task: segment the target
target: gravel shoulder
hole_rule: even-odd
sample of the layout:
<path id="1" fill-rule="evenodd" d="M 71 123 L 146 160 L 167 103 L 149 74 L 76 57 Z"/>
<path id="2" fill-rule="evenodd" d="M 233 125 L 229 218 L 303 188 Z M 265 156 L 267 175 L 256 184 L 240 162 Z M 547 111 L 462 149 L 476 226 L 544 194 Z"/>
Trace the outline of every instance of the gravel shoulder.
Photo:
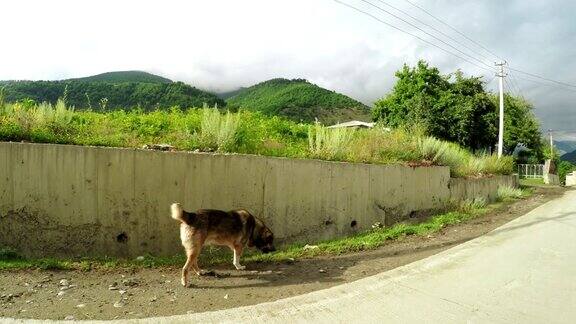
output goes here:
<path id="1" fill-rule="evenodd" d="M 67 271 L 25 270 L 0 272 L 0 317 L 51 319 L 108 319 L 137 318 L 194 313 L 249 305 L 276 300 L 338 285 L 392 269 L 429 256 L 484 234 L 522 215 L 544 203 L 561 195 L 566 190 L 559 188 L 536 188 L 536 194 L 524 200 L 505 204 L 485 215 L 457 225 L 448 227 L 427 237 L 409 236 L 402 239 L 388 242 L 379 249 L 336 256 L 299 260 L 287 263 L 249 263 L 245 271 L 233 270 L 231 263 L 214 267 L 216 276 L 194 277 L 191 288 L 184 288 L 179 283 L 180 267 L 165 267 L 132 270 L 120 269 L 111 270 Z"/>

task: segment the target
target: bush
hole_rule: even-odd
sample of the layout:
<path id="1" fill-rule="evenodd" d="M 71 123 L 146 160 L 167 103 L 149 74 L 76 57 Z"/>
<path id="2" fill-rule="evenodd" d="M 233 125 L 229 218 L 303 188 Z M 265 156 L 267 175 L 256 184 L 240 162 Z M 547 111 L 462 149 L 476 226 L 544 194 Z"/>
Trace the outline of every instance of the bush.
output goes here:
<path id="1" fill-rule="evenodd" d="M 207 151 L 215 151 L 228 152 L 234 150 L 235 138 L 239 123 L 239 115 L 228 112 L 223 116 L 216 108 L 208 108 L 206 107 L 202 109 L 202 118 L 200 130 L 196 135 L 197 143 L 200 149 Z"/>
<path id="2" fill-rule="evenodd" d="M 502 201 L 510 199 L 519 199 L 524 197 L 528 194 L 527 193 L 521 189 L 509 186 L 500 186 L 497 192 L 497 196 L 499 201 Z"/>
<path id="3" fill-rule="evenodd" d="M 351 141 L 354 134 L 354 129 L 344 128 L 337 128 L 331 129 L 324 127 L 317 123 L 315 126 L 310 128 L 308 137 L 309 143 L 309 149 L 312 157 L 329 160 L 344 160 L 349 150 Z"/>

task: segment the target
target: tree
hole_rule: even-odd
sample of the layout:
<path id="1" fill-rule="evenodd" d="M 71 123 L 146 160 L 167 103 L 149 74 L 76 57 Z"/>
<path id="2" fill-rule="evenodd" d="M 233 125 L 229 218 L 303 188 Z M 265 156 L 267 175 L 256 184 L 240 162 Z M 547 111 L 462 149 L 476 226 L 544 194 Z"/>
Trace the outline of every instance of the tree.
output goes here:
<path id="1" fill-rule="evenodd" d="M 494 147 L 497 139 L 498 113 L 497 97 L 484 89 L 485 84 L 480 77 L 467 77 L 460 71 L 447 75 L 442 75 L 438 69 L 430 66 L 424 61 L 420 61 L 412 68 L 406 65 L 396 73 L 397 81 L 390 93 L 376 102 L 373 111 L 373 119 L 392 127 L 396 127 L 408 124 L 419 124 L 425 127 L 428 134 L 445 140 L 456 142 L 473 150 L 485 150 Z M 505 147 L 510 154 L 518 143 L 522 143 L 541 157 L 541 147 L 539 126 L 532 112 L 532 105 L 523 99 L 506 95 L 505 100 L 506 111 L 505 126 Z"/>
<path id="2" fill-rule="evenodd" d="M 225 101 L 213 94 L 198 89 L 180 82 L 161 83 L 139 82 L 96 82 L 73 80 L 63 81 L 14 81 L 5 83 L 6 101 L 14 102 L 29 98 L 37 102 L 49 102 L 54 103 L 67 92 L 66 101 L 68 105 L 81 109 L 91 108 L 92 103 L 101 103 L 106 100 L 105 105 L 99 104 L 107 109 L 129 109 L 137 107 L 147 110 L 177 106 L 182 108 L 199 107 L 206 103 L 211 106 L 217 105 L 221 107 L 225 106 Z"/>
<path id="3" fill-rule="evenodd" d="M 559 177 L 561 182 L 565 183 L 567 174 L 573 171 L 576 171 L 576 165 L 575 165 L 568 161 L 560 160 L 556 160 L 558 166 L 557 168 Z"/>

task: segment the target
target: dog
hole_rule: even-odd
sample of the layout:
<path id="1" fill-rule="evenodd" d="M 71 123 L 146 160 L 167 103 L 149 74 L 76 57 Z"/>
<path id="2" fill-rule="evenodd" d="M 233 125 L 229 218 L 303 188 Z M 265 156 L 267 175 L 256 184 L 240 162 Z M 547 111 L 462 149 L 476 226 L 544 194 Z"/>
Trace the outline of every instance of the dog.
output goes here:
<path id="1" fill-rule="evenodd" d="M 216 245 L 229 247 L 233 252 L 233 264 L 239 271 L 246 268 L 239 263 L 245 245 L 258 248 L 265 254 L 276 250 L 273 243 L 274 236 L 271 230 L 259 219 L 243 209 L 232 210 L 227 212 L 219 210 L 207 209 L 201 209 L 194 212 L 186 212 L 179 203 L 172 203 L 171 208 L 171 217 L 181 222 L 180 227 L 180 238 L 186 254 L 187 260 L 182 269 L 181 284 L 187 287 L 189 272 L 192 268 L 197 275 L 202 275 L 202 271 L 198 266 L 197 259 L 204 245 Z"/>

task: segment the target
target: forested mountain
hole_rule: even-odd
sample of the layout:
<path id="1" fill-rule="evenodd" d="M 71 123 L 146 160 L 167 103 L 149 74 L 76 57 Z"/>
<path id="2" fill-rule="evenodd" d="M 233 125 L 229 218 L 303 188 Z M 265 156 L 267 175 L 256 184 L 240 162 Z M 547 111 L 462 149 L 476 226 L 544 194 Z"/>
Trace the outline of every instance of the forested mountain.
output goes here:
<path id="1" fill-rule="evenodd" d="M 65 81 L 97 82 L 102 82 L 117 83 L 132 82 L 155 83 L 172 83 L 173 81 L 169 79 L 143 71 L 116 71 L 112 72 L 108 72 L 86 77 L 69 79 Z"/>
<path id="2" fill-rule="evenodd" d="M 227 99 L 228 107 L 232 109 L 242 108 L 247 110 L 260 111 L 268 115 L 276 115 L 286 117 L 298 121 L 313 122 L 316 118 L 326 124 L 330 124 L 341 121 L 347 121 L 353 119 L 370 120 L 370 109 L 365 105 L 345 95 L 322 88 L 303 79 L 286 79 L 278 78 L 259 83 L 243 90 L 234 96 Z"/>
<path id="3" fill-rule="evenodd" d="M 55 81 L 2 81 L 0 85 L 3 89 L 5 100 L 11 102 L 30 99 L 36 102 L 56 102 L 58 98 L 65 97 L 68 105 L 73 106 L 77 109 L 92 109 L 96 110 L 109 109 L 127 109 L 139 107 L 145 110 L 178 106 L 182 108 L 201 107 L 204 103 L 212 106 L 217 105 L 221 107 L 225 106 L 225 101 L 213 94 L 196 88 L 181 82 L 172 82 L 171 80 L 144 72 L 136 71 L 128 71 L 126 72 L 110 72 L 84 78 Z"/>
<path id="4" fill-rule="evenodd" d="M 561 160 L 567 161 L 572 163 L 575 164 L 576 164 L 576 150 L 573 151 L 568 153 L 567 153 L 561 156 Z"/>

